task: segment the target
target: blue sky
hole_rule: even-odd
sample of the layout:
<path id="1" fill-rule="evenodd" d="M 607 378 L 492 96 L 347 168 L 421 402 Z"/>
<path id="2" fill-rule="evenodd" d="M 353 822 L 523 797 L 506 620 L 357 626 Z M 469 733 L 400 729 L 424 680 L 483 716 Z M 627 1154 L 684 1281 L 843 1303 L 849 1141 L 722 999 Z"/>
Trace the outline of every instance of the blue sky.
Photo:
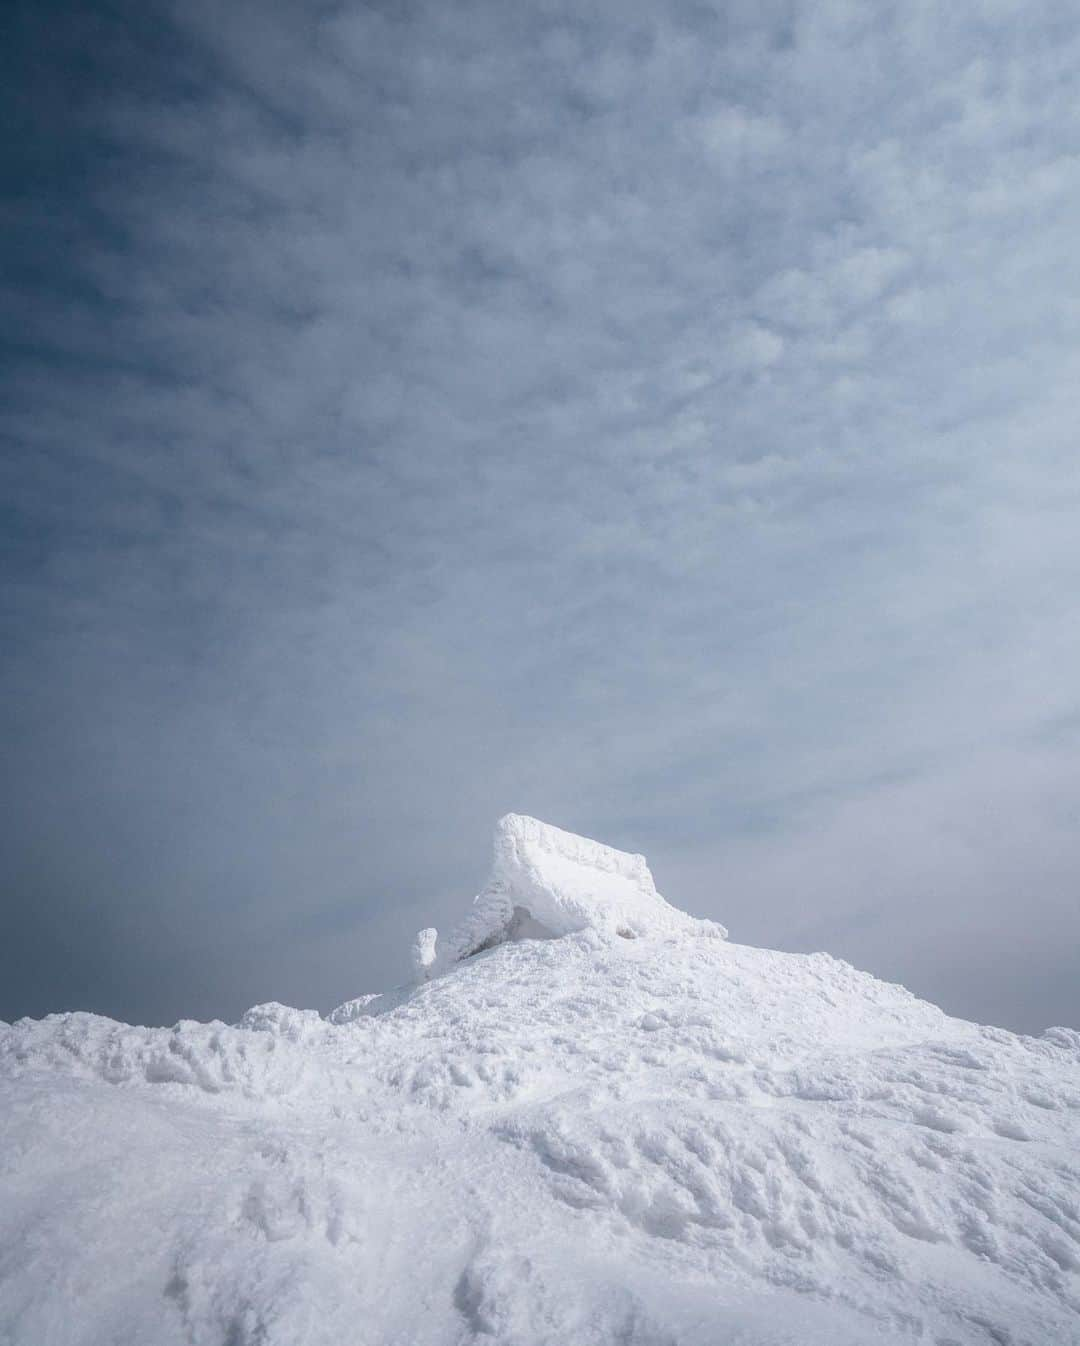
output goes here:
<path id="1" fill-rule="evenodd" d="M 1080 1021 L 1078 961 L 1080 350 L 1080 23 L 1056 4 L 624 3 L 258 5 L 16 5 L 7 21 L 4 247 L 2 715 L 8 767 L 0 861 L 13 934 L 0 953 L 0 1016 L 81 1007 L 147 1020 L 235 1015 L 257 999 L 326 1006 L 402 977 L 413 930 L 452 919 L 483 878 L 493 819 L 514 809 L 646 854 L 667 897 L 753 943 L 830 950 L 968 1016 L 1030 1029 Z"/>

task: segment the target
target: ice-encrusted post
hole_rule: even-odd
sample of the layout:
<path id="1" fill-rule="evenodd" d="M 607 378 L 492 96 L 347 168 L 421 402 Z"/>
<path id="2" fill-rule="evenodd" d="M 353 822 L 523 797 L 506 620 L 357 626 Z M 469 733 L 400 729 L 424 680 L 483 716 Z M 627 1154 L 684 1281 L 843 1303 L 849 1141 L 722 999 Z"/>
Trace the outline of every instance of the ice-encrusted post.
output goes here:
<path id="1" fill-rule="evenodd" d="M 416 980 L 426 980 L 436 960 L 437 930 L 431 926 L 418 932 L 411 950 L 411 960 Z"/>

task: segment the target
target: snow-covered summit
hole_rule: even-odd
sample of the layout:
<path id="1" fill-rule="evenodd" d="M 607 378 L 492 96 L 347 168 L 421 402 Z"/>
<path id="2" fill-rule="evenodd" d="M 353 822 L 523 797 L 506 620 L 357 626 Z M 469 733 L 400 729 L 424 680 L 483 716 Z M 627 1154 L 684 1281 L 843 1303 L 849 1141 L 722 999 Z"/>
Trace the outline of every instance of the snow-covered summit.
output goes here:
<path id="1" fill-rule="evenodd" d="M 512 816 L 498 826 L 494 874 L 435 976 L 392 995 L 360 996 L 328 1017 L 274 1003 L 254 1007 L 240 1021 L 141 1029 L 79 1012 L 0 1026 L 0 1343 L 17 1346 L 665 1346 L 1080 1346 L 1080 1033 L 1059 1027 L 1034 1038 L 951 1019 L 936 1007 L 825 954 L 796 955 L 724 942 L 659 898 L 642 859 Z"/>
<path id="2" fill-rule="evenodd" d="M 702 935 L 724 938 L 728 932 L 716 922 L 698 920 L 670 905 L 658 892 L 644 856 L 624 852 L 524 815 L 509 813 L 496 825 L 492 873 L 474 902 L 471 910 L 440 947 L 435 929 L 421 930 L 414 947 L 414 964 L 422 975 L 430 976 L 483 949 L 515 939 L 558 937 L 588 929 L 629 939 L 650 935 Z"/>

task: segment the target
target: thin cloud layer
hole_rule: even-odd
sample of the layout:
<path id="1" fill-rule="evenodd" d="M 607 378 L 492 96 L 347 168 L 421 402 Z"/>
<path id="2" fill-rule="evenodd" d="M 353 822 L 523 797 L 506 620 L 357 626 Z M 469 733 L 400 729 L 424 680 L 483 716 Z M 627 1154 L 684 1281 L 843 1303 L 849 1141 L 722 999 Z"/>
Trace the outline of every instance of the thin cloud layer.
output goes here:
<path id="1" fill-rule="evenodd" d="M 1029 1028 L 1080 1020 L 1075 974 L 1080 630 L 1071 612 L 1080 580 L 1076 225 L 1080 214 L 1080 26 L 1050 3 L 959 8 L 826 4 L 517 6 L 346 3 L 268 15 L 265 6 L 192 4 L 24 18 L 16 38 L 8 302 L 20 336 L 6 363 L 4 701 L 10 750 L 5 859 L 15 929 L 0 1015 L 82 1005 L 130 1017 L 233 1016 L 254 999 L 325 1004 L 394 980 L 413 929 L 452 910 L 481 874 L 492 819 L 512 807 L 647 853 L 668 896 L 751 942 L 829 948 L 964 1013 Z"/>

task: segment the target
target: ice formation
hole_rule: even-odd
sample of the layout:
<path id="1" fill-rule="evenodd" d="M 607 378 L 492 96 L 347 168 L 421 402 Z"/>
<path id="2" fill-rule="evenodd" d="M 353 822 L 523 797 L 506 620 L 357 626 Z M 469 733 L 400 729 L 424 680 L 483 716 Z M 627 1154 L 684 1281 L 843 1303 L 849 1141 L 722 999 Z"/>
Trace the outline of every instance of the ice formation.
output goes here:
<path id="1" fill-rule="evenodd" d="M 79 1012 L 0 1026 L 0 1342 L 13 1346 L 649 1346 L 1080 1346 L 1080 1033 L 1059 1027 L 1032 1038 L 965 1022 L 824 954 L 796 955 L 726 943 L 658 897 L 644 861 L 513 815 L 499 825 L 493 878 L 440 955 L 431 930 L 417 938 L 414 963 L 429 978 L 392 994 L 358 996 L 327 1017 L 273 1003 L 254 1007 L 237 1024 L 181 1022 L 171 1029 L 137 1028 Z"/>
<path id="2" fill-rule="evenodd" d="M 698 920 L 670 905 L 657 891 L 644 855 L 626 853 L 527 816 L 509 813 L 496 824 L 492 873 L 466 918 L 454 929 L 441 950 L 437 946 L 437 932 L 429 927 L 419 933 L 413 953 L 413 966 L 421 977 L 430 976 L 477 952 L 514 939 L 558 937 L 588 929 L 629 939 L 650 935 L 703 935 L 725 938 L 728 932 L 716 922 Z"/>

